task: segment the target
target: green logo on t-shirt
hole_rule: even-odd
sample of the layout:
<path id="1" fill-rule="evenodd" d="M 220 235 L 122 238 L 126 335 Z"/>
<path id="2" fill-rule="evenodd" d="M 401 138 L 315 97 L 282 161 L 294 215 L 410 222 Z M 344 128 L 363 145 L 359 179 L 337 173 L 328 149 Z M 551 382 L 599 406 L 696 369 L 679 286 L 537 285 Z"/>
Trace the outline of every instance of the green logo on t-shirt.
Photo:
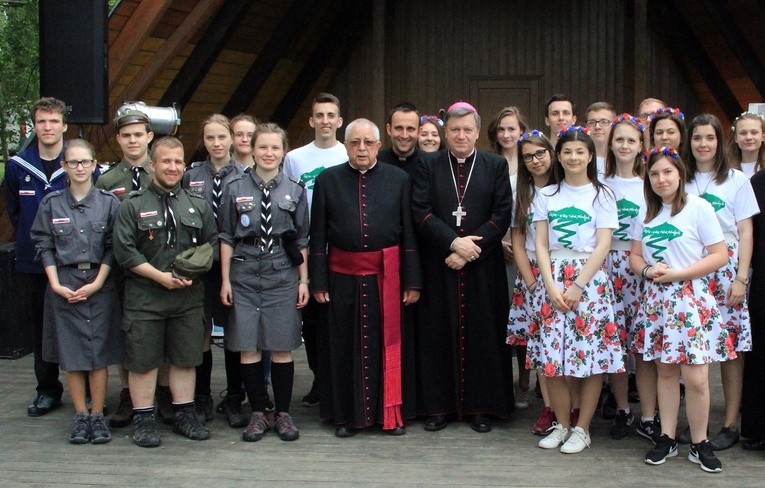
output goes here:
<path id="1" fill-rule="evenodd" d="M 308 190 L 313 190 L 316 177 L 326 168 L 322 166 L 317 168 L 312 171 L 305 173 L 300 176 L 300 182 L 303 183 Z"/>
<path id="2" fill-rule="evenodd" d="M 720 210 L 726 206 L 725 201 L 721 199 L 714 195 L 706 192 L 700 196 L 702 198 L 710 203 L 713 207 L 716 212 Z"/>
<path id="3" fill-rule="evenodd" d="M 530 210 L 527 216 L 527 226 L 531 227 L 533 224 L 533 219 L 534 213 L 531 211 Z"/>
<path id="4" fill-rule="evenodd" d="M 640 208 L 638 205 L 624 198 L 617 201 L 617 205 L 619 224 L 619 229 L 612 234 L 619 240 L 624 241 L 629 241 L 629 237 L 626 232 L 629 227 L 629 223 L 624 222 L 625 220 L 634 218 L 638 215 Z"/>
<path id="5" fill-rule="evenodd" d="M 576 231 L 571 229 L 571 227 L 579 226 L 587 223 L 591 221 L 592 217 L 584 211 L 572 206 L 557 210 L 551 210 L 548 214 L 548 220 L 553 225 L 553 229 L 562 234 L 558 238 L 558 242 L 562 244 L 567 248 L 571 248 L 573 244 L 569 238 L 576 235 Z"/>
<path id="6" fill-rule="evenodd" d="M 649 238 L 645 245 L 653 250 L 652 256 L 659 262 L 665 262 L 665 260 L 660 254 L 668 248 L 659 244 L 659 242 L 666 241 L 670 241 L 683 235 L 682 231 L 667 222 L 654 227 L 644 227 L 643 232 L 643 238 Z"/>

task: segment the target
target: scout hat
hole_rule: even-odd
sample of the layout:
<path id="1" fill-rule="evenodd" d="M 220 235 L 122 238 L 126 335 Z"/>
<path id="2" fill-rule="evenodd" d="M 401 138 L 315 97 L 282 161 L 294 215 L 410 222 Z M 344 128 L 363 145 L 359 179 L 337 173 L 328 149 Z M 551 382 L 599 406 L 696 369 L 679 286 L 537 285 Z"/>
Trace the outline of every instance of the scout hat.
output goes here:
<path id="1" fill-rule="evenodd" d="M 118 130 L 122 127 L 127 125 L 139 123 L 148 124 L 150 123 L 150 119 L 145 113 L 138 110 L 132 109 L 128 109 L 118 113 L 114 120 L 115 129 Z"/>
<path id="2" fill-rule="evenodd" d="M 189 280 L 196 278 L 210 270 L 213 262 L 213 248 L 208 242 L 200 246 L 193 247 L 177 255 L 171 267 L 172 273 L 175 278 Z"/>

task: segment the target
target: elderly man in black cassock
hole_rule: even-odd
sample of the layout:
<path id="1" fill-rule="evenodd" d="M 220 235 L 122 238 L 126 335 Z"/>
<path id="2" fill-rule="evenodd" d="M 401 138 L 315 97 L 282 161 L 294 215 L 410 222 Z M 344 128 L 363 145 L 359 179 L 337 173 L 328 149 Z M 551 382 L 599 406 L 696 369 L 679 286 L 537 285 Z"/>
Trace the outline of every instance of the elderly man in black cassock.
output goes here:
<path id="1" fill-rule="evenodd" d="M 312 295 L 320 303 L 330 303 L 328 331 L 320 331 L 319 366 L 326 374 L 319 375 L 321 392 L 320 411 L 322 418 L 335 422 L 337 437 L 351 437 L 358 429 L 380 424 L 391 435 L 405 434 L 403 419 L 414 415 L 414 405 L 402 405 L 402 374 L 414 375 L 414 371 L 402 371 L 402 350 L 401 346 L 402 308 L 419 300 L 421 285 L 421 272 L 410 208 L 411 189 L 407 174 L 394 166 L 377 163 L 376 157 L 381 143 L 379 130 L 370 120 L 358 119 L 347 125 L 345 139 L 349 162 L 325 170 L 315 180 L 311 218 L 309 269 Z"/>
<path id="2" fill-rule="evenodd" d="M 512 197 L 506 161 L 496 155 L 477 151 L 475 145 L 480 129 L 480 117 L 473 106 L 465 102 L 457 102 L 446 113 L 446 135 L 448 149 L 425 155 L 413 183 L 412 207 L 414 220 L 422 243 L 424 286 L 416 323 L 417 413 L 426 417 L 424 430 L 435 431 L 444 428 L 450 419 L 470 419 L 473 430 L 484 433 L 491 430 L 493 418 L 506 418 L 511 414 L 513 403 L 511 350 L 506 341 L 509 302 L 501 242 L 511 220 Z"/>

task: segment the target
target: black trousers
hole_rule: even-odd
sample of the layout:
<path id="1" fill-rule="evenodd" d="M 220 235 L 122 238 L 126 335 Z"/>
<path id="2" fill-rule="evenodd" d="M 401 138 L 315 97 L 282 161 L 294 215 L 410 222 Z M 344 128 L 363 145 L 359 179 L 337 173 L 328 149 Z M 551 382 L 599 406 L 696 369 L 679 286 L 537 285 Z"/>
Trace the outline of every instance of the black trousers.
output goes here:
<path id="1" fill-rule="evenodd" d="M 19 298 L 20 302 L 21 318 L 33 330 L 34 346 L 34 367 L 38 394 L 45 394 L 57 398 L 61 398 L 63 391 L 63 386 L 59 379 L 59 368 L 57 363 L 50 363 L 42 359 L 43 326 L 44 308 L 44 298 L 48 282 L 45 274 L 18 273 L 18 281 L 20 294 Z"/>

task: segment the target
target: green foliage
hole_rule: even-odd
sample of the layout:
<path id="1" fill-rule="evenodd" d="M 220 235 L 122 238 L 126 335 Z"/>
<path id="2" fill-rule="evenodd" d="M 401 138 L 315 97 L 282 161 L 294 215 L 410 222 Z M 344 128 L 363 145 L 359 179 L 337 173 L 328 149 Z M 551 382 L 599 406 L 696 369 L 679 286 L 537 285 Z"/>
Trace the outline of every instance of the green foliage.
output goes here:
<path id="1" fill-rule="evenodd" d="M 8 130 L 8 123 L 17 123 L 27 118 L 29 105 L 39 97 L 39 47 L 38 2 L 30 1 L 25 3 L 17 2 L 7 2 L 0 0 L 0 61 L 0 122 L 0 159 L 6 159 L 9 144 L 17 145 L 19 136 Z"/>

